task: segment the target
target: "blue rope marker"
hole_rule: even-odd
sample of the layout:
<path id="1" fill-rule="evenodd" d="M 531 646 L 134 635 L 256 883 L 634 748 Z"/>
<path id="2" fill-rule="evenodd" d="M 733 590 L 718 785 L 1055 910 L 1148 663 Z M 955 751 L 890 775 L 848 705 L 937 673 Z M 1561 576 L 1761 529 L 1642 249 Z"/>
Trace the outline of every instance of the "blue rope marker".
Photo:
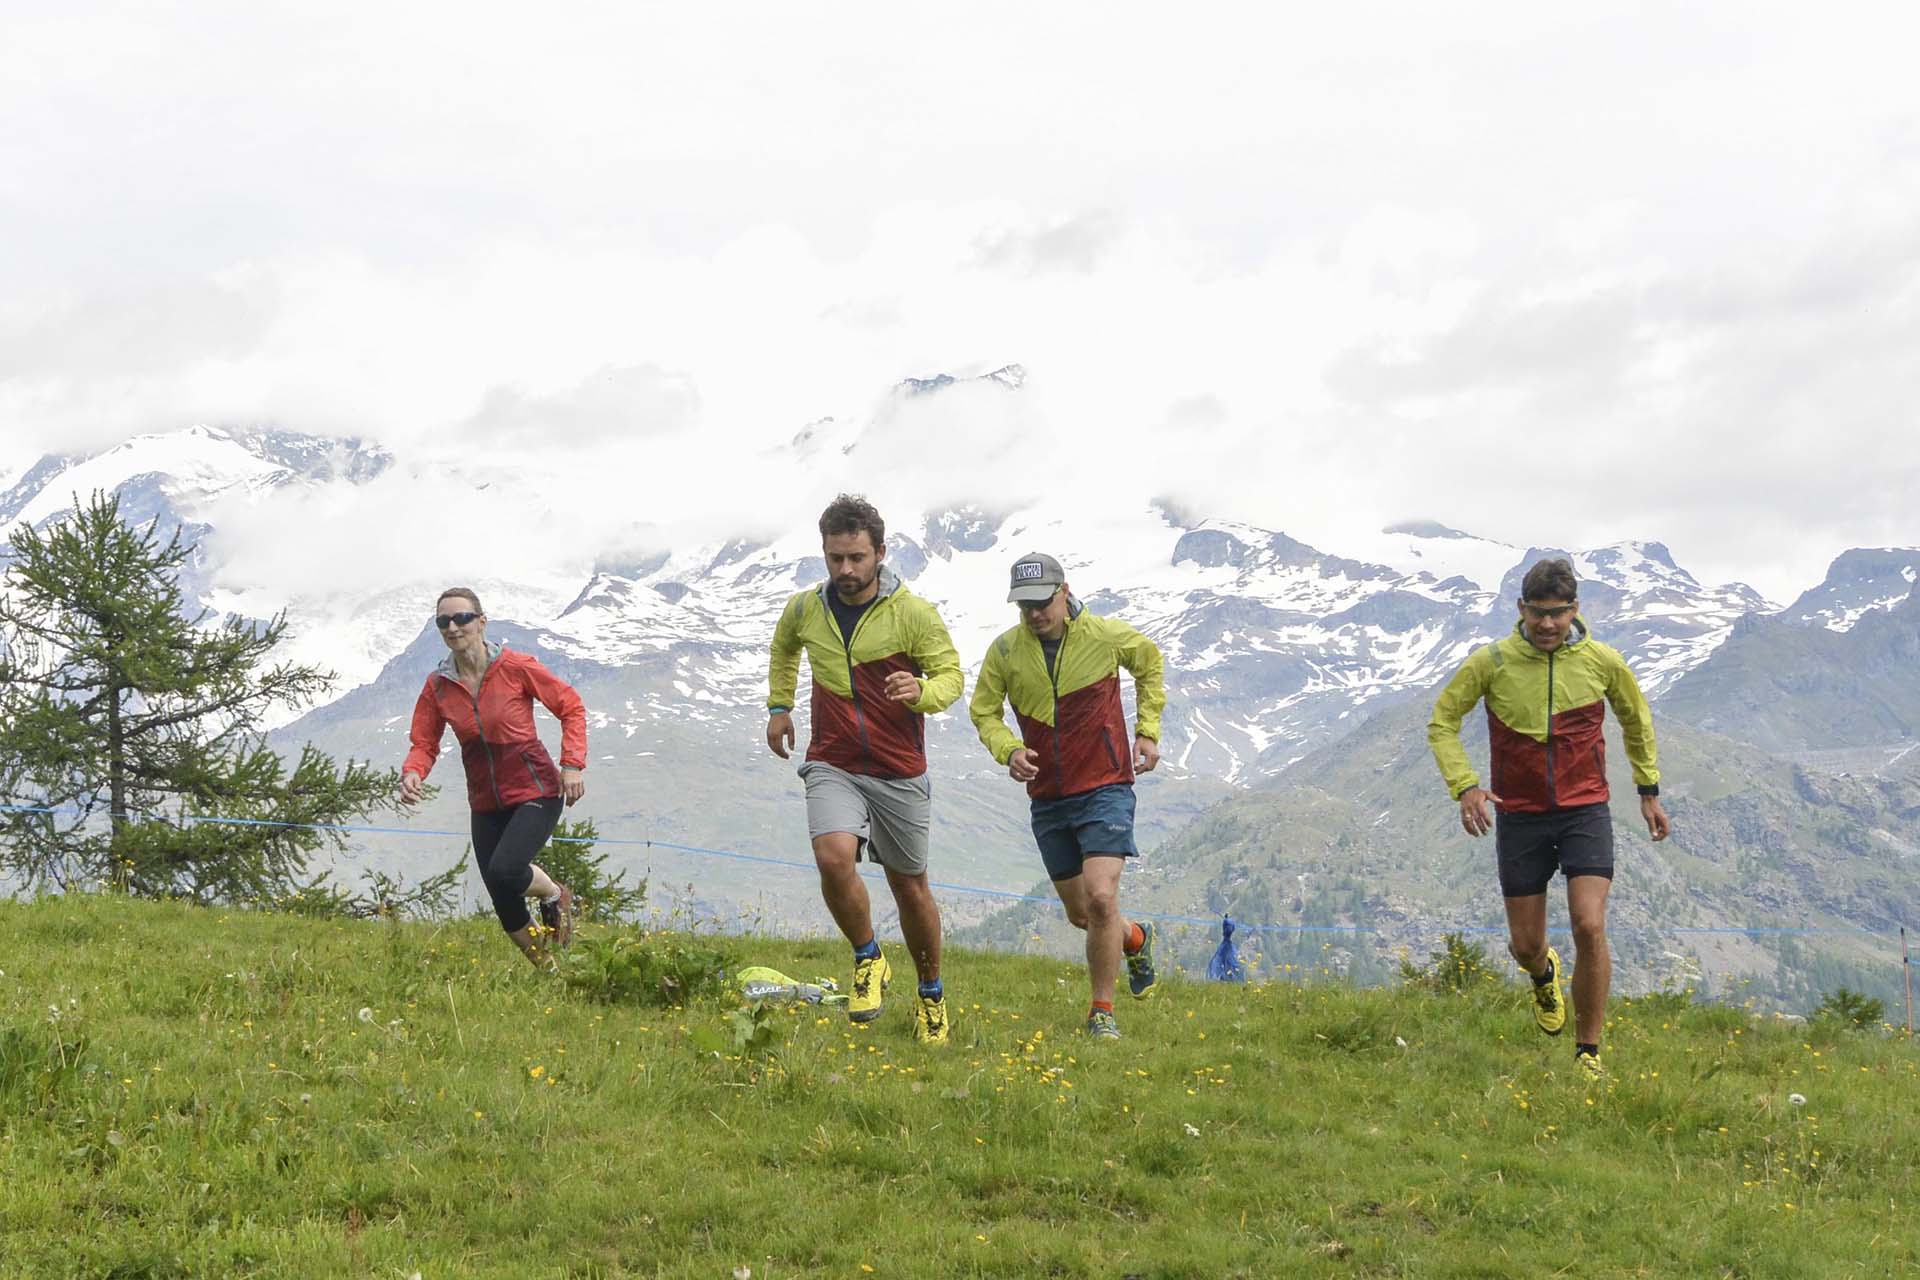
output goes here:
<path id="1" fill-rule="evenodd" d="M 1222 939 L 1206 967 L 1206 976 L 1209 980 L 1224 982 L 1246 982 L 1247 976 L 1232 940 L 1235 926 L 1230 917 L 1222 916 Z"/>
<path id="2" fill-rule="evenodd" d="M 469 831 L 348 824 L 323 824 L 185 814 L 175 818 L 139 812 L 107 813 L 98 816 L 127 818 L 134 821 L 243 827 L 261 827 L 346 834 L 386 835 L 470 840 Z M 653 849 L 817 872 L 815 862 L 640 838 L 553 836 L 552 842 Z M 1697 926 L 1660 929 L 1610 929 L 1615 935 L 1685 936 L 1689 935 L 1782 936 L 1862 936 L 1884 939 L 1892 938 L 1861 927 L 1823 928 L 1755 926 Z M 1223 930 L 1229 938 L 1235 928 L 1246 934 L 1319 935 L 1362 937 L 1380 932 L 1367 925 L 1237 924 L 1223 918 Z M 930 888 L 1011 902 L 1056 905 L 1056 897 L 954 883 L 928 880 Z M 87 815 L 81 807 L 0 804 L 0 813 Z M 1433 932 L 1478 936 L 1505 936 L 1505 927 L 1477 925 L 1435 925 Z M 1131 918 L 1212 927 L 1213 918 L 1128 911 Z M 862 872 L 868 879 L 879 879 L 878 873 Z"/>

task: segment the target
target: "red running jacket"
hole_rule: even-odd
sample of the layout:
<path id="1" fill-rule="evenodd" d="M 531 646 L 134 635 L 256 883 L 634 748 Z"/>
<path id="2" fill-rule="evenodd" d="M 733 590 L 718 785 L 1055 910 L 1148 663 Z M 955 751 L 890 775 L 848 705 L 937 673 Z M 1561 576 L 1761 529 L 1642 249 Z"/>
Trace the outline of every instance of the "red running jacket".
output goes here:
<path id="1" fill-rule="evenodd" d="M 489 643 L 488 664 L 475 695 L 456 676 L 451 654 L 428 677 L 415 706 L 410 733 L 411 749 L 401 770 L 426 776 L 436 760 L 445 729 L 451 726 L 460 745 L 471 809 L 478 812 L 498 811 L 532 800 L 561 795 L 559 773 L 536 731 L 531 703 L 536 698 L 563 723 L 561 766 L 584 769 L 586 757 L 586 712 L 577 692 L 532 656 Z"/>

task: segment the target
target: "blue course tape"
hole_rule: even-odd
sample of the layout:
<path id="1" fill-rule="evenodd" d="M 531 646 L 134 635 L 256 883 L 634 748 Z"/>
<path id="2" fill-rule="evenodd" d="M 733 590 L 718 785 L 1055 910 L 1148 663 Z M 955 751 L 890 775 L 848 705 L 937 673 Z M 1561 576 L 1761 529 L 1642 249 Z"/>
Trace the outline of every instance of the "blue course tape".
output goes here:
<path id="1" fill-rule="evenodd" d="M 470 838 L 467 832 L 435 829 L 348 824 L 326 824 L 182 814 L 179 823 L 289 829 L 344 834 L 367 834 L 464 839 Z M 1862 936 L 1879 939 L 1890 937 L 1862 928 L 1805 928 L 1770 926 L 1700 926 L 1663 929 L 1612 928 L 1611 933 L 1630 936 Z M 640 838 L 554 836 L 553 841 L 654 849 L 776 866 L 811 872 L 817 868 L 814 862 Z M 1295 935 L 1365 936 L 1382 932 L 1366 925 L 1245 924 L 1235 920 L 1235 928 L 1244 932 Z M 1037 895 L 941 881 L 928 881 L 932 888 L 1013 902 L 1053 905 L 1056 899 L 1049 895 Z M 1214 928 L 1219 922 L 1211 917 L 1129 912 L 1133 918 Z M 37 806 L 0 804 L 0 813 L 85 814 L 78 806 Z M 1466 925 L 1445 928 L 1439 931 L 1479 936 L 1502 936 L 1507 932 L 1503 926 Z M 129 812 L 116 815 L 109 812 L 100 816 L 120 816 L 149 823 L 174 821 L 162 816 Z"/>

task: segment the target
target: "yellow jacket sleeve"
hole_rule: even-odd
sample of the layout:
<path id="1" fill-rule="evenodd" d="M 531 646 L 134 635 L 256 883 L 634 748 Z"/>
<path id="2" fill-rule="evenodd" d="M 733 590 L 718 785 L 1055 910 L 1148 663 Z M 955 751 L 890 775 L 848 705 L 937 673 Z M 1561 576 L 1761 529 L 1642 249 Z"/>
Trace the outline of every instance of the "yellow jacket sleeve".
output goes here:
<path id="1" fill-rule="evenodd" d="M 1164 668 L 1162 654 L 1154 642 L 1132 626 L 1122 623 L 1118 649 L 1119 662 L 1133 675 L 1136 695 L 1136 735 L 1159 742 L 1161 713 L 1165 705 Z"/>
<path id="2" fill-rule="evenodd" d="M 910 654 L 922 669 L 920 698 L 906 705 L 911 712 L 928 715 L 940 713 L 958 699 L 963 689 L 964 675 L 957 652 L 943 621 L 931 604 L 919 600 Z"/>
<path id="3" fill-rule="evenodd" d="M 793 709 L 803 644 L 800 632 L 800 618 L 805 596 L 797 595 L 790 599 L 776 626 L 771 646 L 769 673 L 769 691 L 767 705 L 769 713 Z"/>
<path id="4" fill-rule="evenodd" d="M 1002 656 L 1000 643 L 996 641 L 989 649 L 976 680 L 975 689 L 969 705 L 969 714 L 984 745 L 999 764 L 1006 765 L 1014 752 L 1024 744 L 1009 728 L 1004 715 L 1007 694 L 1005 661 Z"/>
<path id="5" fill-rule="evenodd" d="M 1615 653 L 1607 689 L 1607 698 L 1620 724 L 1635 783 L 1639 787 L 1657 787 L 1660 775 L 1657 765 L 1657 747 L 1650 708 L 1630 668 L 1622 657 Z"/>
<path id="6" fill-rule="evenodd" d="M 1465 717 L 1487 692 L 1492 666 L 1490 646 L 1475 651 L 1444 687 L 1436 703 L 1428 728 L 1428 741 L 1451 797 L 1456 800 L 1468 790 L 1480 785 L 1479 775 L 1472 767 L 1459 735 Z"/>

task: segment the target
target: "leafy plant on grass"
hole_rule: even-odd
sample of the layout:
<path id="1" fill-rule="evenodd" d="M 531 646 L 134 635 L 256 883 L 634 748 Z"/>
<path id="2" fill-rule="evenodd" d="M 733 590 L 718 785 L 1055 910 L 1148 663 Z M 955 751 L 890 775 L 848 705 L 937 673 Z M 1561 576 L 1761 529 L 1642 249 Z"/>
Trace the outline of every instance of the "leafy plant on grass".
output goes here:
<path id="1" fill-rule="evenodd" d="M 773 1009 L 765 1004 L 753 1004 L 734 1009 L 727 1014 L 719 1027 L 697 1026 L 689 1029 L 688 1038 L 699 1053 L 752 1058 L 770 1055 L 777 1038 L 777 1031 L 773 1021 Z"/>
<path id="2" fill-rule="evenodd" d="M 570 989 L 604 1003 L 667 1006 L 681 1005 L 698 996 L 722 990 L 732 963 L 732 954 L 722 946 L 676 935 L 627 933 L 601 938 L 578 938 L 561 961 L 560 975 Z"/>
<path id="3" fill-rule="evenodd" d="M 1865 1030 L 1880 1025 L 1884 1018 L 1884 1006 L 1882 1001 L 1842 986 L 1824 995 L 1812 1015 L 1813 1021 L 1840 1025 L 1850 1029 Z"/>
<path id="4" fill-rule="evenodd" d="M 1490 963 L 1483 944 L 1468 941 L 1462 934 L 1449 933 L 1444 936 L 1442 945 L 1431 953 L 1427 965 L 1423 968 L 1403 957 L 1400 963 L 1401 976 L 1406 984 L 1437 992 L 1458 994 L 1500 982 L 1500 976 Z"/>

